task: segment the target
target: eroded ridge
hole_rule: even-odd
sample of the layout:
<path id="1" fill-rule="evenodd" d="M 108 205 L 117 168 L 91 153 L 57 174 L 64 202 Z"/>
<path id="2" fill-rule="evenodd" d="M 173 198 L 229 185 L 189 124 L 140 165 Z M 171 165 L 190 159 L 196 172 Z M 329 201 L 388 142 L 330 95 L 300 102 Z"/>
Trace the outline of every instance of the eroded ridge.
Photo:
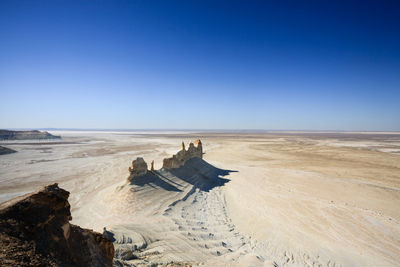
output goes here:
<path id="1" fill-rule="evenodd" d="M 110 228 L 110 232 L 113 237 L 116 250 L 114 262 L 116 266 L 195 266 L 199 265 L 212 266 L 230 265 L 239 266 L 341 266 L 323 255 L 314 255 L 306 251 L 295 251 L 270 240 L 264 241 L 258 241 L 250 236 L 243 233 L 234 224 L 229 214 L 225 196 L 225 190 L 224 185 L 230 181 L 226 176 L 235 171 L 221 169 L 214 166 L 202 159 L 203 151 L 200 140 L 186 148 L 183 143 L 181 150 L 173 156 L 164 160 L 163 168 L 156 170 L 151 166 L 149 171 L 147 164 L 141 157 L 134 160 L 130 169 L 129 182 L 116 190 L 119 199 L 118 203 L 123 203 L 122 209 L 134 219 L 114 225 Z"/>

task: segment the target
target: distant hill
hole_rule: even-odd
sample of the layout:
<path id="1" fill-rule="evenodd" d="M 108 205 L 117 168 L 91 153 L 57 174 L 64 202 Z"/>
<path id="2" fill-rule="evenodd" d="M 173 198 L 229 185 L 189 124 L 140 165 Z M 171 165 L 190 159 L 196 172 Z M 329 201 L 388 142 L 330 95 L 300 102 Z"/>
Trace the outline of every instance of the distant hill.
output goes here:
<path id="1" fill-rule="evenodd" d="M 1 130 L 0 128 L 0 140 L 28 140 L 49 139 L 61 139 L 61 137 L 60 136 L 56 136 L 51 134 L 46 131 L 30 130 L 32 131 L 21 131 Z"/>
<path id="2" fill-rule="evenodd" d="M 10 154 L 13 153 L 18 152 L 12 149 L 7 148 L 2 146 L 0 146 L 0 155 Z"/>

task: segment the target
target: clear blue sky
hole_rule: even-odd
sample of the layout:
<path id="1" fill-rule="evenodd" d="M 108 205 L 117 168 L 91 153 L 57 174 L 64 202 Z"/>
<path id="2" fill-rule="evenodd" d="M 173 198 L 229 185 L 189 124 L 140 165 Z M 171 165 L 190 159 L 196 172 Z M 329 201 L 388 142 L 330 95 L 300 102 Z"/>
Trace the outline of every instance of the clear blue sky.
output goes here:
<path id="1" fill-rule="evenodd" d="M 400 130 L 400 5 L 398 1 L 128 1 L 11 1 L 0 1 L 0 128 L 119 128 L 134 129 L 153 128 L 186 129 L 300 129 L 325 130 Z"/>

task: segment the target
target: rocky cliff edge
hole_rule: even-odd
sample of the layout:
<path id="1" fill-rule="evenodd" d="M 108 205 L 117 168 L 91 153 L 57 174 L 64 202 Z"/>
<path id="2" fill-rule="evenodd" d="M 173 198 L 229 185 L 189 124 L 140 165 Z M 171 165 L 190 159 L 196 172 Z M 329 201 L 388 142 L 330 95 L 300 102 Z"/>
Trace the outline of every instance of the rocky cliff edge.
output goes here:
<path id="1" fill-rule="evenodd" d="M 0 204 L 0 266 L 112 266 L 112 262 L 114 254 L 114 247 L 111 241 L 105 235 L 68 223 L 72 219 L 68 200 L 69 192 L 58 187 L 57 183 L 45 187 L 38 191 Z"/>

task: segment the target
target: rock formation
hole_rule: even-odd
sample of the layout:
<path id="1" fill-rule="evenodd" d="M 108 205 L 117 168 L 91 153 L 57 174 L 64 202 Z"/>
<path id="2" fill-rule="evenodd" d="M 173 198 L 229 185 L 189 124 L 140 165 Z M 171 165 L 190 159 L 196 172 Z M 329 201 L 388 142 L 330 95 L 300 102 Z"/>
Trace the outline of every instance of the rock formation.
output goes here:
<path id="1" fill-rule="evenodd" d="M 130 175 L 128 179 L 130 182 L 135 177 L 145 175 L 147 174 L 148 168 L 147 164 L 142 157 L 137 157 L 137 159 L 132 161 L 132 166 L 130 167 L 129 168 Z"/>
<path id="2" fill-rule="evenodd" d="M 69 192 L 59 188 L 57 184 L 53 184 L 45 187 L 39 191 L 20 197 L 8 201 L 0 205 L 0 266 L 58 266 L 62 267 L 71 266 L 112 266 L 114 251 L 114 247 L 111 241 L 105 236 L 99 233 L 94 232 L 69 223 L 71 219 L 70 206 L 68 200 Z"/>
<path id="3" fill-rule="evenodd" d="M 184 142 L 181 143 L 181 150 L 174 155 L 170 158 L 163 158 L 163 168 L 170 169 L 178 168 L 182 166 L 190 159 L 196 157 L 202 158 L 203 154 L 202 142 L 198 139 L 193 143 L 191 142 L 188 149 L 186 151 Z M 136 160 L 132 161 L 132 165 L 129 169 L 130 174 L 127 180 L 130 182 L 136 177 L 146 175 L 148 172 L 148 166 L 142 157 L 137 157 Z M 154 159 L 151 163 L 150 171 L 154 171 Z"/>
<path id="4" fill-rule="evenodd" d="M 154 171 L 154 160 L 152 160 L 151 165 L 150 171 Z"/>
<path id="5" fill-rule="evenodd" d="M 178 168 L 182 166 L 190 159 L 196 157 L 202 158 L 203 154 L 202 144 L 200 140 L 198 138 L 193 145 L 192 141 L 189 145 L 188 149 L 186 151 L 184 143 L 182 142 L 181 150 L 177 152 L 178 153 L 174 155 L 170 158 L 165 158 L 163 161 L 163 168 L 171 169 L 176 168 Z"/>
<path id="6" fill-rule="evenodd" d="M 21 131 L 1 130 L 0 128 L 0 140 L 30 140 L 55 139 L 59 139 L 62 137 L 53 135 L 45 131 L 31 130 L 33 131 Z"/>

